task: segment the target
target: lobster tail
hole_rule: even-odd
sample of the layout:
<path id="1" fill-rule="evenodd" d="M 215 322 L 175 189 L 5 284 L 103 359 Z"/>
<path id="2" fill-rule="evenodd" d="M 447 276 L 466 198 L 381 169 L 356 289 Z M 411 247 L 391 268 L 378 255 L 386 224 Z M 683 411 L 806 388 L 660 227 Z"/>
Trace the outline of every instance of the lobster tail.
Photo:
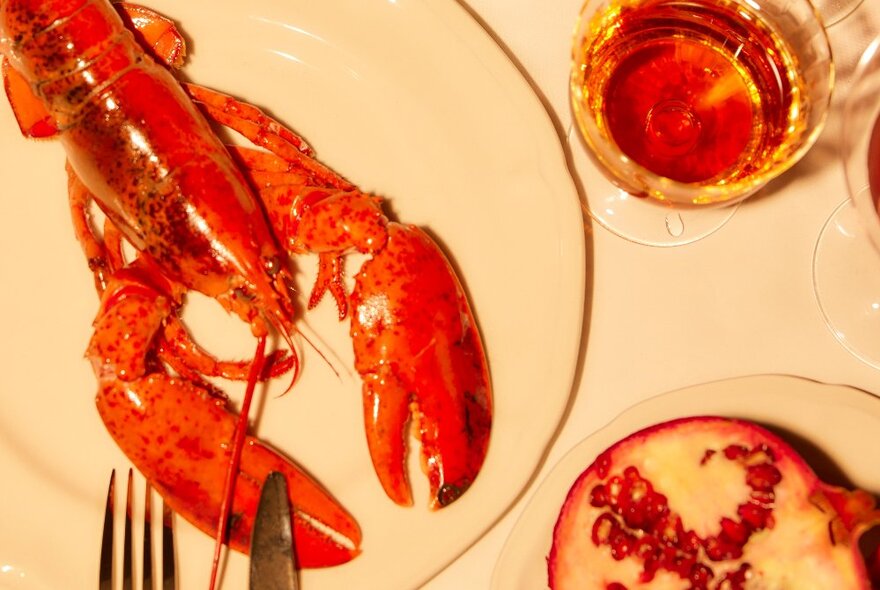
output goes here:
<path id="1" fill-rule="evenodd" d="M 13 47 L 22 45 L 38 36 L 49 27 L 58 22 L 68 18 L 93 0 L 1 0 L 0 5 L 0 36 L 8 37 Z"/>

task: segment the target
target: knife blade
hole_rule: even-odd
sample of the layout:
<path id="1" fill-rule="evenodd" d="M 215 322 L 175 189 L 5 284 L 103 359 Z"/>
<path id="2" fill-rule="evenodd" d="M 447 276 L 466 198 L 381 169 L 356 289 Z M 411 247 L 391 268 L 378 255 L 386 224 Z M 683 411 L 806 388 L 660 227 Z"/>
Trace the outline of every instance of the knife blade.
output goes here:
<path id="1" fill-rule="evenodd" d="M 296 573 L 289 503 L 286 480 L 282 473 L 271 472 L 263 484 L 252 534 L 250 553 L 250 590 L 298 590 L 298 583 Z"/>

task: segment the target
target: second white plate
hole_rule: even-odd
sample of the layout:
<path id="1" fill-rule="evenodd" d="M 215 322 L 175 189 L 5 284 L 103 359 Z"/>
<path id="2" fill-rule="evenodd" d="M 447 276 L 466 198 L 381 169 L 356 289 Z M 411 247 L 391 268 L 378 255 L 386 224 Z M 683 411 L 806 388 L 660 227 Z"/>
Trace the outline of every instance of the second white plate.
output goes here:
<path id="1" fill-rule="evenodd" d="M 553 531 L 561 507 L 574 481 L 593 461 L 599 453 L 627 435 L 647 426 L 674 418 L 698 415 L 719 415 L 753 420 L 772 429 L 803 454 L 820 476 L 830 477 L 823 470 L 838 476 L 837 468 L 850 482 L 831 481 L 839 485 L 850 485 L 871 491 L 880 490 L 880 472 L 877 454 L 865 451 L 880 430 L 880 400 L 868 393 L 848 387 L 824 384 L 788 376 L 754 376 L 708 383 L 657 396 L 630 408 L 606 426 L 577 445 L 554 467 L 530 500 L 504 547 L 493 574 L 492 585 L 493 590 L 535 590 L 548 587 L 546 559 L 551 548 Z"/>

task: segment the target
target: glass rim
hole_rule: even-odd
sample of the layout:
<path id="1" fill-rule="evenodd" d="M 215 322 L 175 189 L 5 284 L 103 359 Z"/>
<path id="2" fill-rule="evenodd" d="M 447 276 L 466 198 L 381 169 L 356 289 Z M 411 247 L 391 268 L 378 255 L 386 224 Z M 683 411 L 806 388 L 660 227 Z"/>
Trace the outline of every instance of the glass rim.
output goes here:
<path id="1" fill-rule="evenodd" d="M 827 58 L 822 77 L 826 80 L 821 88 L 821 101 L 811 101 L 812 108 L 818 115 L 797 143 L 797 147 L 789 152 L 769 169 L 729 183 L 700 183 L 678 181 L 656 173 L 626 156 L 611 136 L 600 131 L 597 125 L 587 126 L 595 121 L 590 109 L 584 105 L 582 64 L 577 51 L 590 36 L 585 31 L 586 10 L 591 7 L 595 10 L 590 16 L 615 5 L 634 6 L 659 0 L 585 0 L 579 12 L 573 37 L 569 83 L 569 96 L 575 124 L 590 153 L 598 162 L 611 181 L 634 194 L 677 205 L 701 208 L 714 205 L 729 205 L 743 200 L 756 192 L 797 164 L 815 144 L 824 129 L 829 114 L 836 81 L 836 71 L 829 36 L 820 13 L 811 0 L 796 0 L 811 14 Z M 759 3 L 749 0 L 729 0 L 734 4 L 750 6 L 753 10 Z"/>

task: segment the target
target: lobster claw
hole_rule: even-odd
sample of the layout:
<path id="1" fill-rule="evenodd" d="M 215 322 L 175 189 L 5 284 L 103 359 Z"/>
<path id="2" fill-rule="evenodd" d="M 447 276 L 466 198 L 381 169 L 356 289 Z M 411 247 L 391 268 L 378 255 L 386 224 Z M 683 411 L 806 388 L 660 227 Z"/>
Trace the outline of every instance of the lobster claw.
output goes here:
<path id="1" fill-rule="evenodd" d="M 418 227 L 391 222 L 382 212 L 381 199 L 355 189 L 311 186 L 308 178 L 299 178 L 280 165 L 282 178 L 258 183 L 259 174 L 279 170 L 279 166 L 251 155 L 252 173 L 277 234 L 286 236 L 289 250 L 294 254 L 307 252 L 319 255 L 319 272 L 308 304 L 311 309 L 329 292 L 336 301 L 340 319 L 350 314 L 355 367 L 363 381 L 364 418 L 367 440 L 374 468 L 387 495 L 399 505 L 412 505 L 412 495 L 406 472 L 405 427 L 409 421 L 421 444 L 422 466 L 428 477 L 432 510 L 448 505 L 463 494 L 479 474 L 487 452 L 492 419 L 491 387 L 486 357 L 475 320 L 462 286 L 451 266 L 435 242 Z M 340 257 L 353 250 L 369 256 L 358 271 L 350 298 L 345 295 Z"/>
<path id="2" fill-rule="evenodd" d="M 359 271 L 352 294 L 351 335 L 353 341 L 356 367 L 363 380 L 363 398 L 366 433 L 374 468 L 388 496 L 399 505 L 412 505 L 412 494 L 406 474 L 405 425 L 412 418 L 413 433 L 421 443 L 422 467 L 429 479 L 432 510 L 445 506 L 459 497 L 474 481 L 486 457 L 492 418 L 491 388 L 485 354 L 475 322 L 462 287 L 446 258 L 427 234 L 417 228 L 389 222 L 387 243 Z"/>
<path id="3" fill-rule="evenodd" d="M 232 451 L 237 418 L 224 399 L 200 383 L 162 371 L 142 354 L 171 309 L 168 298 L 138 269 L 126 269 L 113 276 L 104 295 L 87 354 L 100 383 L 95 405 L 108 431 L 125 454 L 178 514 L 209 535 L 216 531 L 224 495 L 223 484 Z M 286 476 L 292 509 L 293 529 L 298 562 L 303 567 L 322 567 L 345 563 L 360 553 L 361 532 L 354 518 L 296 464 L 253 437 L 246 436 L 233 495 L 228 542 L 233 549 L 247 552 L 262 483 L 271 471 L 280 471 Z"/>
<path id="4" fill-rule="evenodd" d="M 209 535 L 216 531 L 222 497 L 224 476 L 231 452 L 229 446 L 235 427 L 235 416 L 225 408 L 226 403 L 193 383 L 160 373 L 154 373 L 132 382 L 115 381 L 103 383 L 96 401 L 99 412 L 109 432 L 123 451 L 177 513 Z M 356 522 L 324 489 L 292 462 L 249 435 L 245 441 L 232 507 L 228 544 L 234 549 L 246 553 L 248 549 L 262 481 L 273 471 L 280 471 L 286 476 L 292 509 L 294 545 L 301 567 L 325 567 L 347 562 L 359 553 L 361 534 Z"/>

